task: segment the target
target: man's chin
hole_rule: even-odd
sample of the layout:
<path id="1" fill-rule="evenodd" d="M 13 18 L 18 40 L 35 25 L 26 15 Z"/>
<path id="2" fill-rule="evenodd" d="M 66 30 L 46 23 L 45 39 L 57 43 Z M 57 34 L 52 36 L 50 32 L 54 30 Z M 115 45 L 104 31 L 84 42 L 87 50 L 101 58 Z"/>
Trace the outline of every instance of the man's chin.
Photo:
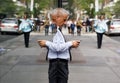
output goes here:
<path id="1" fill-rule="evenodd" d="M 63 26 L 63 24 L 55 24 L 58 26 Z"/>

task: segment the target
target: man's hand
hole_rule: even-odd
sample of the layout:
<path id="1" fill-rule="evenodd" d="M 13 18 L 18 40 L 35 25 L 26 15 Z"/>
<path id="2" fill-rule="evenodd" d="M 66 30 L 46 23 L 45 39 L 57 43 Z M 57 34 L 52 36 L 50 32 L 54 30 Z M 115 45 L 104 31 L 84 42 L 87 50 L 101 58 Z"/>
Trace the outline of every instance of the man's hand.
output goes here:
<path id="1" fill-rule="evenodd" d="M 46 47 L 46 40 L 38 40 L 38 44 L 42 47 Z"/>
<path id="2" fill-rule="evenodd" d="M 20 30 L 17 31 L 20 33 L 22 33 L 22 31 Z"/>
<path id="3" fill-rule="evenodd" d="M 77 48 L 79 46 L 80 42 L 81 41 L 75 40 L 73 41 L 72 42 L 72 46 L 73 48 Z"/>

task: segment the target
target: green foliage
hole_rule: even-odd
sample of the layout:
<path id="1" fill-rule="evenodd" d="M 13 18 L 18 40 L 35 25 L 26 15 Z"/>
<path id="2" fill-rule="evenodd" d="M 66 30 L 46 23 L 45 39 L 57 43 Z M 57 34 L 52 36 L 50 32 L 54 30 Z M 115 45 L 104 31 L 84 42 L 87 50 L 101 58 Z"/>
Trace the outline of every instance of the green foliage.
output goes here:
<path id="1" fill-rule="evenodd" d="M 92 8 L 91 10 L 91 4 L 94 4 L 94 0 L 83 0 L 85 1 L 81 0 L 74 0 L 75 4 L 75 5 L 78 9 L 87 11 L 86 15 L 87 13 L 90 17 L 94 17 L 95 14 L 94 11 L 96 9 Z"/>
<path id="2" fill-rule="evenodd" d="M 115 4 L 114 9 L 114 13 L 116 16 L 120 16 L 120 0 Z"/>
<path id="3" fill-rule="evenodd" d="M 46 9 L 48 9 L 50 5 L 50 0 L 34 0 L 35 5 L 37 2 L 37 7 L 34 7 L 34 12 L 33 12 L 35 17 L 40 14 L 40 11 Z"/>
<path id="4" fill-rule="evenodd" d="M 16 12 L 16 6 L 12 0 L 0 0 L 0 13 L 11 14 Z"/>
<path id="5" fill-rule="evenodd" d="M 111 18 L 111 17 L 113 13 L 113 11 L 112 13 L 110 9 L 112 9 L 112 7 L 107 7 L 105 8 L 101 11 L 105 14 L 107 18 Z M 102 13 L 101 12 L 101 14 L 102 14 Z"/>
<path id="6" fill-rule="evenodd" d="M 48 8 L 49 6 L 50 0 L 34 0 L 34 3 L 37 3 L 39 5 L 38 8 L 39 9 L 43 9 L 41 10 Z"/>
<path id="7" fill-rule="evenodd" d="M 88 10 L 86 9 L 90 9 L 90 4 L 95 2 L 93 1 L 95 0 L 83 0 L 85 1 L 81 0 L 74 0 L 76 4 L 78 7 L 78 8 Z"/>
<path id="8" fill-rule="evenodd" d="M 18 7 L 19 11 L 18 9 L 16 12 L 18 16 L 18 17 L 22 17 L 24 13 L 25 12 L 29 12 L 24 8 L 26 7 Z"/>

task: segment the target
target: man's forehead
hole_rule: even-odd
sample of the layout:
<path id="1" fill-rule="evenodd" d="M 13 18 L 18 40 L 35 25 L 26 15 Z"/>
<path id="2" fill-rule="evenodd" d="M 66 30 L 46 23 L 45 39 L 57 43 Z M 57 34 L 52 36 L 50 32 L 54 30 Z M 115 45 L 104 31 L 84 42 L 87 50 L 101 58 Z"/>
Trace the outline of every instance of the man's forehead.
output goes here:
<path id="1" fill-rule="evenodd" d="M 59 18 L 57 17 L 63 18 L 67 18 L 69 16 L 67 15 L 63 15 L 57 14 L 59 15 L 55 14 L 57 15 L 51 15 L 53 19 L 54 18 Z"/>
<path id="2" fill-rule="evenodd" d="M 51 12 L 51 16 L 54 17 L 68 17 L 69 15 L 68 11 L 64 10 L 66 9 L 61 8 L 57 8 L 55 9 Z"/>

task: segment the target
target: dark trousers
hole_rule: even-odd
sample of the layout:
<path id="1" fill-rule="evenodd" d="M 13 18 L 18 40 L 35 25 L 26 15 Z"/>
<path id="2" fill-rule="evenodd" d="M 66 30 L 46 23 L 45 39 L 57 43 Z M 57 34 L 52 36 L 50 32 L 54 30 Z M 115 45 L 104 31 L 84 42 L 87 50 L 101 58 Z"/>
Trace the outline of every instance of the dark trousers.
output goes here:
<path id="1" fill-rule="evenodd" d="M 73 28 L 71 28 L 71 34 L 75 35 L 74 34 L 74 31 L 75 27 Z"/>
<path id="2" fill-rule="evenodd" d="M 71 30 L 69 26 L 68 29 L 68 33 L 71 33 Z"/>
<path id="3" fill-rule="evenodd" d="M 49 77 L 49 83 L 68 83 L 68 72 L 69 74 L 68 65 L 68 60 L 62 59 L 53 59 L 49 61 L 49 73 L 48 71 Z"/>
<path id="4" fill-rule="evenodd" d="M 80 36 L 81 34 L 81 27 L 79 26 L 77 26 L 77 35 Z"/>
<path id="5" fill-rule="evenodd" d="M 48 35 L 49 29 L 49 25 L 46 25 L 45 28 L 45 35 Z"/>
<path id="6" fill-rule="evenodd" d="M 102 44 L 103 34 L 105 33 L 97 33 L 97 44 L 98 48 L 101 48 Z"/>
<path id="7" fill-rule="evenodd" d="M 24 39 L 25 47 L 29 47 L 29 40 L 30 32 L 24 32 Z"/>

